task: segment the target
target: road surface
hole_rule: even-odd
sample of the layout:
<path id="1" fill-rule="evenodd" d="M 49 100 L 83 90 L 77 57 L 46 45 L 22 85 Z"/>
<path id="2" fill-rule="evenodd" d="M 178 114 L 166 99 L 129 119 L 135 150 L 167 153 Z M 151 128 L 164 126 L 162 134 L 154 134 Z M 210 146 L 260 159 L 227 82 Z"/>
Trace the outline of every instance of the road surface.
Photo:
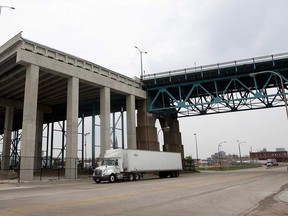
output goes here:
<path id="1" fill-rule="evenodd" d="M 99 215 L 146 215 L 202 215 L 224 216 L 238 215 L 288 215 L 288 203 L 277 200 L 277 195 L 288 188 L 288 172 L 285 167 L 269 168 L 262 167 L 262 168 L 223 172 L 205 172 L 188 174 L 184 174 L 177 178 L 172 178 L 160 179 L 153 177 L 139 181 L 112 183 L 105 183 L 97 184 L 91 179 L 51 181 L 45 180 L 41 182 L 0 184 L 0 215 Z M 271 213 L 274 206 L 278 214 Z"/>

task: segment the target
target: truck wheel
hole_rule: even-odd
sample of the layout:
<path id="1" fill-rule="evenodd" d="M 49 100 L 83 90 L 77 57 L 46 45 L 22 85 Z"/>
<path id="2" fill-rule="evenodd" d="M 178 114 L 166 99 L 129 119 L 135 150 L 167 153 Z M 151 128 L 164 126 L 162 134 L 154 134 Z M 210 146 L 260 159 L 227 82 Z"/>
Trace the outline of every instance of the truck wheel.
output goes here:
<path id="1" fill-rule="evenodd" d="M 101 183 L 101 180 L 95 180 L 96 183 Z"/>
<path id="2" fill-rule="evenodd" d="M 116 180 L 116 178 L 114 174 L 111 174 L 109 177 L 109 181 L 110 183 L 114 183 Z"/>
<path id="3" fill-rule="evenodd" d="M 135 178 L 134 177 L 133 173 L 129 173 L 129 174 L 128 178 L 130 182 L 131 181 Z"/>
<path id="4" fill-rule="evenodd" d="M 139 181 L 140 177 L 138 173 L 134 173 L 133 180 L 137 181 L 138 179 Z"/>

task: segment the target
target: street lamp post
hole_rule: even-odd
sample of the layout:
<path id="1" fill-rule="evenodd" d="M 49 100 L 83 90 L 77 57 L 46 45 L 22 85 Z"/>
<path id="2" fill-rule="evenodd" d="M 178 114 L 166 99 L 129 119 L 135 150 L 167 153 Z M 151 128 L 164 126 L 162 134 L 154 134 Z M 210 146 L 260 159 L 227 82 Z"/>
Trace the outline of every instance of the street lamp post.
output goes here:
<path id="1" fill-rule="evenodd" d="M 0 4 L 0 14 L 1 16 L 1 12 L 2 8 L 6 8 L 14 10 L 16 9 L 14 7 L 6 6 L 1 6 Z"/>
<path id="2" fill-rule="evenodd" d="M 198 168 L 198 148 L 197 139 L 197 135 L 198 134 L 194 133 L 196 146 L 196 156 L 197 164 L 196 162 L 197 166 Z"/>
<path id="3" fill-rule="evenodd" d="M 239 151 L 239 155 L 241 166 L 242 164 L 242 160 L 241 153 L 241 149 L 240 144 L 242 143 L 246 143 L 243 141 L 244 142 L 239 142 L 239 140 L 237 140 Z"/>
<path id="4" fill-rule="evenodd" d="M 218 145 L 218 162 L 221 167 L 220 153 L 220 147 L 222 143 L 226 143 L 226 141 L 222 141 L 224 142 L 220 142 Z"/>
<path id="5" fill-rule="evenodd" d="M 285 91 L 283 80 L 283 79 L 279 73 L 274 71 L 259 71 L 261 72 L 250 73 L 249 76 L 252 77 L 256 76 L 256 75 L 268 73 L 276 75 L 279 77 L 281 84 L 282 94 L 285 105 L 287 119 L 288 121 L 288 113 L 287 100 L 286 96 Z"/>
<path id="6" fill-rule="evenodd" d="M 170 130 L 170 127 L 168 126 L 161 128 L 158 130 L 157 136 L 157 140 L 160 145 L 159 136 L 160 131 L 167 132 Z"/>
<path id="7" fill-rule="evenodd" d="M 141 69 L 141 77 L 139 78 L 143 79 L 143 68 L 142 59 L 142 55 L 143 53 L 147 54 L 147 52 L 145 51 L 141 51 L 136 45 L 135 48 L 139 51 L 140 55 L 140 59 Z"/>

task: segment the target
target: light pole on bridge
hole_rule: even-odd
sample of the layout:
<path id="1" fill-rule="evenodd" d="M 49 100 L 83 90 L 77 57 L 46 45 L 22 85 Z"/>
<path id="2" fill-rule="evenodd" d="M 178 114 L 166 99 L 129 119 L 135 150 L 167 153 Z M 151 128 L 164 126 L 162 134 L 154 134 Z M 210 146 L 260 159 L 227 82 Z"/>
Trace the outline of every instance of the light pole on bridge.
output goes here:
<path id="1" fill-rule="evenodd" d="M 148 53 L 145 51 L 141 51 L 136 45 L 135 48 L 139 51 L 140 55 L 140 59 L 141 69 L 141 77 L 140 77 L 142 81 L 143 77 L 143 68 L 142 59 L 142 55 L 143 53 L 146 54 Z"/>
<path id="2" fill-rule="evenodd" d="M 14 10 L 16 9 L 13 7 L 8 6 L 4 6 L 0 5 L 0 15 L 1 17 L 1 12 L 2 8 L 6 8 Z"/>

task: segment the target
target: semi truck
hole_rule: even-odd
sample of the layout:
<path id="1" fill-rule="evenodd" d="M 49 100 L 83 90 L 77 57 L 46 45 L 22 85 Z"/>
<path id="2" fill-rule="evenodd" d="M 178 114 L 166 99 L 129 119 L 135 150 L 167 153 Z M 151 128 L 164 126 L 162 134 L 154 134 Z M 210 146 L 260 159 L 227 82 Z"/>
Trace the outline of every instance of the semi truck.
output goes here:
<path id="1" fill-rule="evenodd" d="M 142 179 L 145 173 L 153 173 L 159 175 L 160 178 L 173 177 L 178 177 L 182 168 L 182 164 L 181 153 L 167 152 L 153 151 L 143 150 L 113 149 L 111 150 L 107 150 L 104 156 L 101 160 L 101 165 L 98 167 L 96 167 L 93 173 L 93 179 L 96 183 L 100 183 L 102 181 L 108 181 L 112 183 L 121 180 L 129 180 L 129 181 Z"/>

